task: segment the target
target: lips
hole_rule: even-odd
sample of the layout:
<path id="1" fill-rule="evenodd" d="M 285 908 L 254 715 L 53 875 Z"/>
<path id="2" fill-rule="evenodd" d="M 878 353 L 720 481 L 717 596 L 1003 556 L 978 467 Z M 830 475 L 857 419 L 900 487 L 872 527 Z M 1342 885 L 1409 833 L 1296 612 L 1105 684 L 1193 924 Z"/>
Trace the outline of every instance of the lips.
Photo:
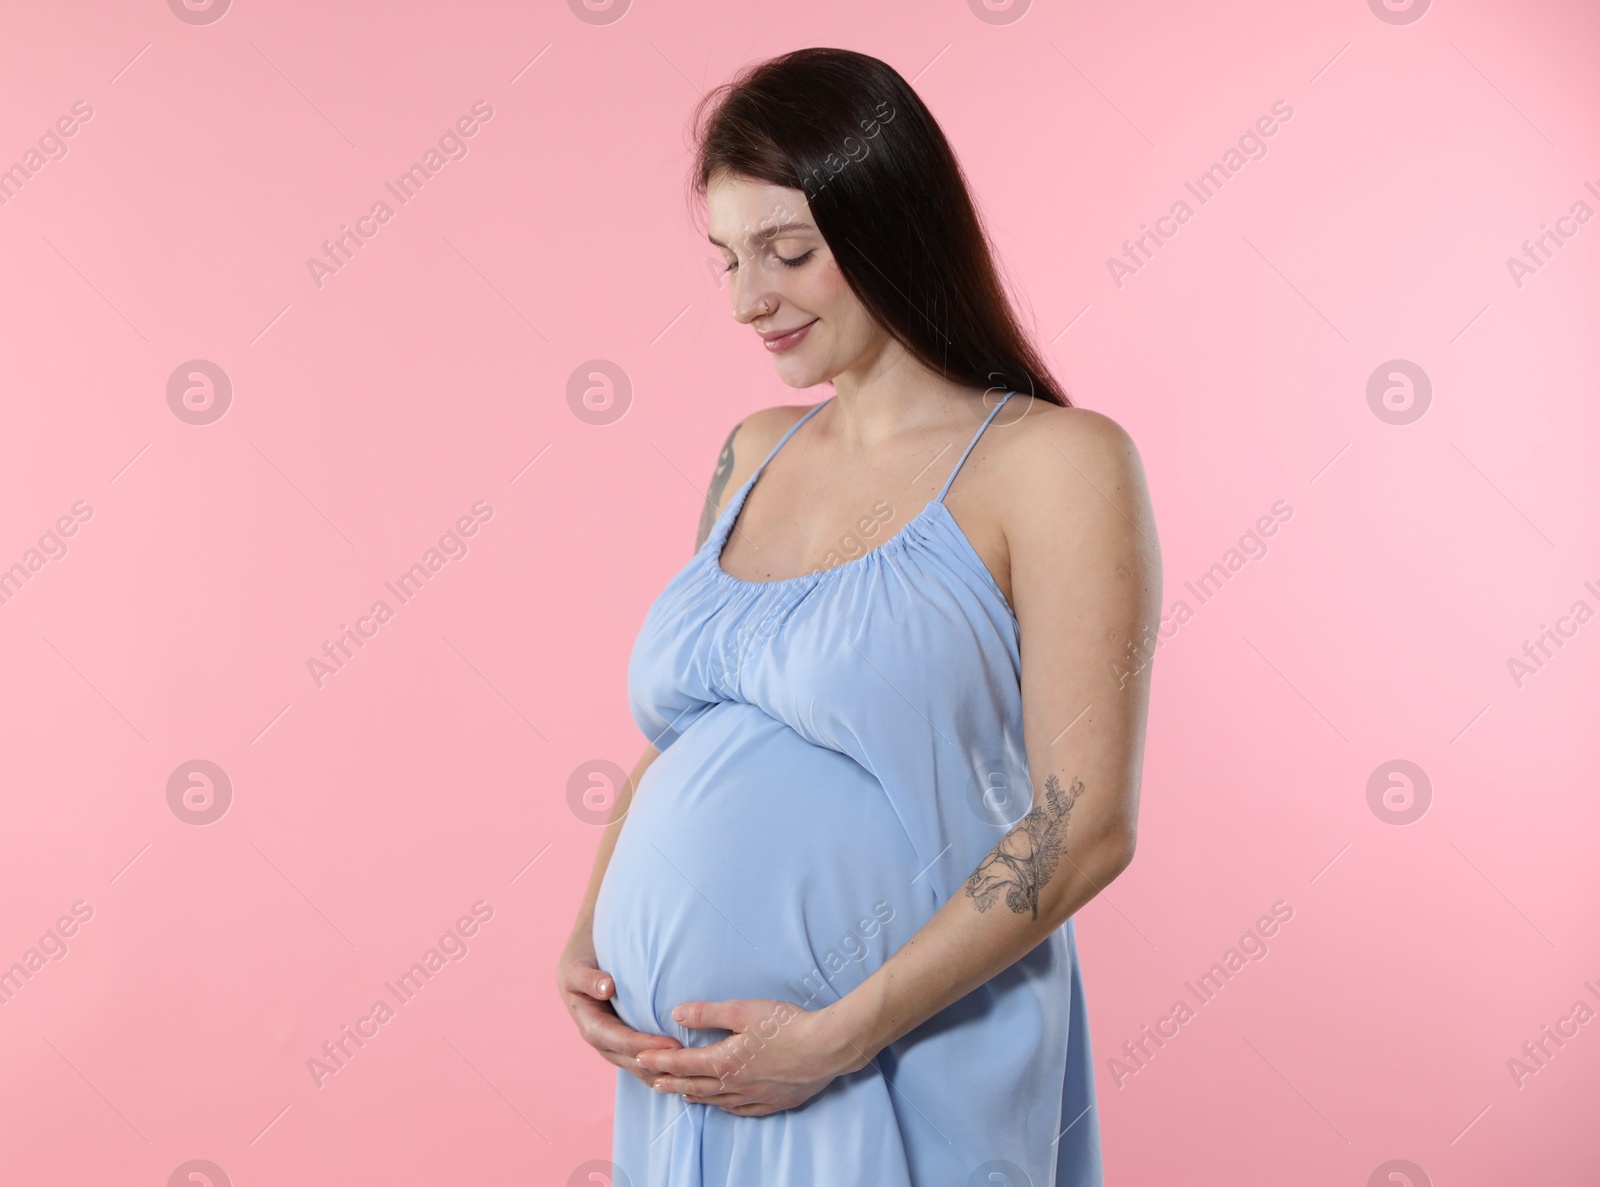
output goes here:
<path id="1" fill-rule="evenodd" d="M 813 320 L 790 331 L 784 331 L 772 336 L 763 335 L 764 345 L 769 352 L 778 352 L 791 349 L 802 341 L 811 327 L 818 319 Z"/>

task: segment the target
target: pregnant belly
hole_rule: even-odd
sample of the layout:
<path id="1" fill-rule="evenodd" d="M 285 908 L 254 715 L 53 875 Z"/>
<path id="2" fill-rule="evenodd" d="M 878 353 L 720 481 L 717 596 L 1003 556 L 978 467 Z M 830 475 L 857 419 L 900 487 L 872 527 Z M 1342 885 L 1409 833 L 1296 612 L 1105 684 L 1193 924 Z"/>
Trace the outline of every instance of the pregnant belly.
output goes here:
<path id="1" fill-rule="evenodd" d="M 936 906 L 915 854 L 877 779 L 851 758 L 811 742 L 753 705 L 727 701 L 707 711 L 652 763 L 641 780 L 596 901 L 593 933 L 599 966 L 616 978 L 615 1009 L 628 1026 L 696 1045 L 724 1037 L 725 1031 L 685 1030 L 669 1014 L 681 1001 L 776 997 L 815 1009 L 836 1001 L 863 980 L 930 917 Z"/>

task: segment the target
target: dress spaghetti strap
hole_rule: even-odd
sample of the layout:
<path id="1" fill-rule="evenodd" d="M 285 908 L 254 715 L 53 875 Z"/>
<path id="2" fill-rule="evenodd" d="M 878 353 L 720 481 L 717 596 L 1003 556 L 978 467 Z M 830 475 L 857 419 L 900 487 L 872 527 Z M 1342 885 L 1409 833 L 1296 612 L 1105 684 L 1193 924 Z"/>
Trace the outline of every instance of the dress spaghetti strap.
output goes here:
<path id="1" fill-rule="evenodd" d="M 971 440 L 949 475 L 934 501 L 942 502 L 956 475 L 989 424 L 1015 393 L 1008 391 L 989 413 Z M 784 433 L 751 475 L 746 484 L 752 487 L 776 454 L 800 427 L 835 397 L 830 396 L 795 421 Z"/>
<path id="2" fill-rule="evenodd" d="M 1008 391 L 1000 402 L 991 410 L 954 467 L 937 496 L 935 501 L 942 502 L 956 475 L 980 437 L 996 415 L 1014 393 Z"/>
<path id="3" fill-rule="evenodd" d="M 748 481 L 748 485 L 752 485 L 777 453 L 787 441 L 806 421 L 834 398 L 830 396 L 798 418 L 780 438 L 768 454 L 752 473 L 751 477 Z"/>

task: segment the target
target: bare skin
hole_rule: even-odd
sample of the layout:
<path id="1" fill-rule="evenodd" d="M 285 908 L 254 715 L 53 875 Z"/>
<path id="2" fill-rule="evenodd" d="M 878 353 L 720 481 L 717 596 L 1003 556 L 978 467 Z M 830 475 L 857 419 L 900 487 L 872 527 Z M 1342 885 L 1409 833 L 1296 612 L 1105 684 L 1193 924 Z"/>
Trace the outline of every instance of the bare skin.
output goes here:
<path id="1" fill-rule="evenodd" d="M 1016 615 L 1021 643 L 1023 718 L 1034 804 L 921 929 L 843 1000 L 815 1011 L 768 998 L 682 1003 L 673 1014 L 683 1026 L 734 1031 L 724 1041 L 685 1049 L 657 1035 L 636 1061 L 664 1090 L 741 1115 L 763 1115 L 803 1103 L 838 1076 L 872 1064 L 877 1052 L 1031 951 L 1125 869 L 1133 857 L 1151 666 L 1119 682 L 1116 665 L 1159 619 L 1162 576 L 1153 515 L 1137 450 L 1122 428 L 1101 414 L 1029 400 L 1024 392 L 994 419 L 952 483 L 945 505 Z M 780 580 L 837 564 L 881 544 L 926 507 L 999 395 L 948 381 L 911 358 L 865 311 L 845 282 L 799 191 L 719 176 L 709 188 L 710 236 L 725 255 L 734 319 L 764 333 L 810 327 L 796 346 L 772 356 L 780 379 L 798 389 L 831 382 L 836 397 L 793 435 L 742 506 L 717 563 L 732 576 L 749 581 Z M 756 412 L 734 428 L 718 462 L 696 546 L 778 439 L 812 404 Z M 598 856 L 587 912 L 610 850 Z"/>

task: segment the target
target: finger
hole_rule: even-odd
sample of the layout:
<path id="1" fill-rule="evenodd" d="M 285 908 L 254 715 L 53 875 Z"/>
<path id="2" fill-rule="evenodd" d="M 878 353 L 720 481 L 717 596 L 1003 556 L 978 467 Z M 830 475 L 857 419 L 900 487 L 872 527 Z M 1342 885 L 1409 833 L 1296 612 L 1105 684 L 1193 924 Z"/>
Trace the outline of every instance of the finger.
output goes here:
<path id="1" fill-rule="evenodd" d="M 726 1054 L 718 1049 L 721 1044 L 714 1044 L 708 1047 L 643 1049 L 637 1056 L 640 1067 L 682 1076 L 696 1076 L 721 1078 L 725 1072 Z"/>
<path id="2" fill-rule="evenodd" d="M 737 1031 L 743 1029 L 742 1020 L 745 1014 L 745 1001 L 741 999 L 714 1002 L 694 1001 L 682 1003 L 673 1009 L 670 1016 L 680 1024 L 691 1029 L 704 1028 L 717 1028 Z"/>
<path id="3" fill-rule="evenodd" d="M 564 960 L 558 967 L 558 983 L 564 991 L 587 992 L 599 971 L 591 958 Z"/>
<path id="4" fill-rule="evenodd" d="M 681 1098 L 687 1103 L 710 1105 L 732 1114 L 748 1116 L 760 1116 L 779 1111 L 778 1107 L 758 1101 L 754 1101 L 736 1094 L 725 1093 L 701 1097 L 686 1094 Z"/>
<path id="5" fill-rule="evenodd" d="M 663 1075 L 658 1078 L 653 1086 L 656 1091 L 661 1092 L 703 1098 L 724 1095 L 729 1095 L 725 1085 L 715 1077 L 684 1077 Z"/>
<path id="6" fill-rule="evenodd" d="M 628 1072 L 648 1088 L 653 1088 L 664 1074 L 637 1067 L 630 1058 L 618 1057 L 602 1052 L 602 1056 L 607 1062 L 620 1069 Z"/>
<path id="7" fill-rule="evenodd" d="M 687 1103 L 709 1105 L 723 1109 L 724 1111 L 733 1112 L 737 1106 L 746 1103 L 742 1099 L 725 1094 L 702 1097 L 685 1094 L 681 1098 Z"/>
<path id="8" fill-rule="evenodd" d="M 631 1046 L 638 1047 L 639 1040 L 647 1037 L 629 1027 L 619 1019 L 613 1011 L 596 1003 L 579 1003 L 574 1010 L 583 1037 L 593 1045 L 616 1051 L 620 1054 L 638 1054 L 642 1047 L 632 1051 L 626 1050 Z"/>
<path id="9" fill-rule="evenodd" d="M 633 1074 L 648 1088 L 653 1089 L 660 1076 L 660 1073 L 636 1072 Z"/>
<path id="10" fill-rule="evenodd" d="M 618 1066 L 628 1071 L 643 1084 L 648 1088 L 654 1088 L 655 1083 L 659 1080 L 661 1073 L 654 1073 L 629 1067 L 626 1061 L 618 1062 Z"/>
<path id="11" fill-rule="evenodd" d="M 621 1021 L 611 1008 L 592 1002 L 579 1002 L 574 1009 L 583 1037 L 592 1045 L 631 1058 L 647 1050 L 665 1049 L 672 1050 L 680 1048 L 682 1044 L 672 1037 L 633 1030 Z"/>
<path id="12" fill-rule="evenodd" d="M 563 967 L 562 988 L 574 993 L 578 993 L 597 1000 L 609 1000 L 614 994 L 616 988 L 614 979 L 610 974 L 591 965 L 570 964 Z"/>

